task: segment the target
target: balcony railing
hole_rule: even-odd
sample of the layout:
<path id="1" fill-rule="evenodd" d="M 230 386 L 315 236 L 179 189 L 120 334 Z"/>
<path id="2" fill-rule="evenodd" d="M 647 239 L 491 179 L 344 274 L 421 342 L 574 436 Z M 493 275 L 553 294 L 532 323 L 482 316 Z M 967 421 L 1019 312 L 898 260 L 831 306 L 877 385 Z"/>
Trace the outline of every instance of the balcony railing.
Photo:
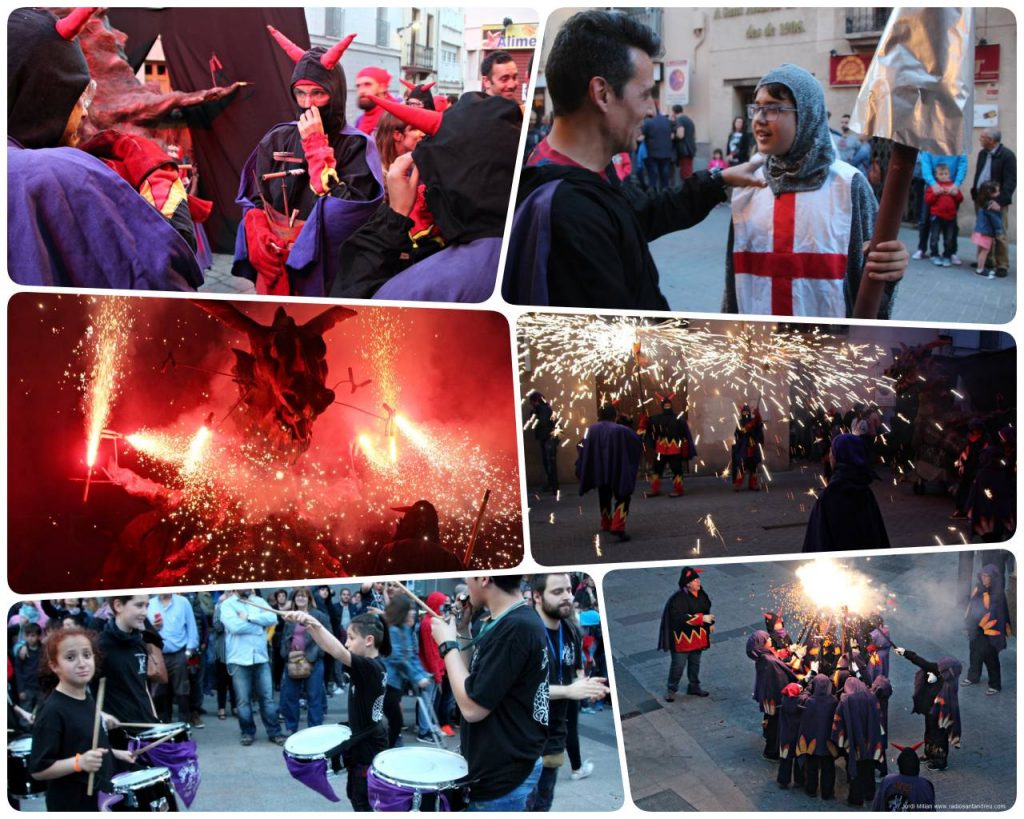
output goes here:
<path id="1" fill-rule="evenodd" d="M 893 9 L 889 8 L 846 8 L 846 34 L 861 34 L 875 32 L 882 32 Z"/>
<path id="2" fill-rule="evenodd" d="M 413 43 L 407 46 L 405 50 L 405 63 L 409 66 L 416 66 L 430 68 L 434 68 L 434 48 Z"/>

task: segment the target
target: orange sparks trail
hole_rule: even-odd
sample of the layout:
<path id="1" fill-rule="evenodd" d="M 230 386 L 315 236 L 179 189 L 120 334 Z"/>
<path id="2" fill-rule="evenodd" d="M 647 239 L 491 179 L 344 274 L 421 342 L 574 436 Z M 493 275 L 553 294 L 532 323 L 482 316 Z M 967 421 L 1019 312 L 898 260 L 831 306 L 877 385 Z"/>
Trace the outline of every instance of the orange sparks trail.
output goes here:
<path id="1" fill-rule="evenodd" d="M 90 359 L 88 370 L 83 376 L 84 401 L 83 405 L 86 421 L 86 463 L 90 471 L 95 465 L 103 429 L 107 426 L 124 373 L 123 368 L 126 345 L 133 323 L 128 300 L 114 297 L 104 297 L 99 303 L 93 321 L 87 329 L 81 347 Z"/>

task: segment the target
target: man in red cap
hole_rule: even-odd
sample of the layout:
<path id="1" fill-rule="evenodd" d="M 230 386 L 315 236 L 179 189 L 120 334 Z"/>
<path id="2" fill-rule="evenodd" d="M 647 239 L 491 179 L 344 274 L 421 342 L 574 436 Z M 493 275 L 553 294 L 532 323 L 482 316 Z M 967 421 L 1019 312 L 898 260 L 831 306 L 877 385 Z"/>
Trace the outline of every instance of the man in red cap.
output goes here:
<path id="1" fill-rule="evenodd" d="M 338 248 L 373 215 L 383 199 L 383 176 L 378 152 L 373 141 L 345 122 L 346 81 L 339 59 L 354 38 L 353 34 L 328 49 L 318 46 L 305 51 L 269 25 L 270 34 L 295 64 L 289 87 L 297 106 L 297 120 L 276 125 L 266 134 L 244 165 L 237 202 L 243 207 L 243 219 L 236 241 L 234 274 L 254 281 L 258 294 L 322 296 L 329 294 L 336 273 Z"/>
<path id="2" fill-rule="evenodd" d="M 357 128 L 366 134 L 373 134 L 384 111 L 375 101 L 374 97 L 388 97 L 392 76 L 383 67 L 370 66 L 362 69 L 358 72 L 356 80 L 357 100 L 357 105 L 364 113 L 357 119 L 355 124 Z"/>

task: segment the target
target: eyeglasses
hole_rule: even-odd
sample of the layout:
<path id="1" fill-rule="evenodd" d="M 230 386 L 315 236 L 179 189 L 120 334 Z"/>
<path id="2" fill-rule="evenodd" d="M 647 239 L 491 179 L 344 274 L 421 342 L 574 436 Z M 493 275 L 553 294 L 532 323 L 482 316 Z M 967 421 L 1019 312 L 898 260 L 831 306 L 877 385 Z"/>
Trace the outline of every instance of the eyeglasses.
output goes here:
<path id="1" fill-rule="evenodd" d="M 91 79 L 79 99 L 78 104 L 87 112 L 95 97 L 97 89 L 97 82 L 95 79 Z"/>
<path id="2" fill-rule="evenodd" d="M 781 112 L 796 112 L 798 109 L 794 107 L 775 105 L 760 105 L 752 104 L 747 106 L 747 115 L 749 120 L 754 120 L 760 118 L 767 122 L 772 122 L 777 121 Z"/>

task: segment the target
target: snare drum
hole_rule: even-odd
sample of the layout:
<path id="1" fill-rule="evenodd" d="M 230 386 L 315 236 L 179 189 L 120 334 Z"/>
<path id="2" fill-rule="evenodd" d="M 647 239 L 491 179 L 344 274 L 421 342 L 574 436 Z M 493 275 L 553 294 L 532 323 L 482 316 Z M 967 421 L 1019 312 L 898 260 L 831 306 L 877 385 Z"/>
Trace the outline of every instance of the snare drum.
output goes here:
<path id="1" fill-rule="evenodd" d="M 167 743 L 181 743 L 191 740 L 190 724 L 183 722 L 169 722 L 132 735 L 133 739 L 145 746 L 169 736 Z"/>
<path id="2" fill-rule="evenodd" d="M 178 811 L 170 770 L 165 767 L 155 767 L 115 775 L 112 779 L 111 787 L 114 794 L 122 796 L 121 800 L 111 805 L 108 810 L 130 812 L 161 812 Z"/>
<path id="3" fill-rule="evenodd" d="M 8 795 L 10 800 L 28 800 L 40 798 L 45 795 L 46 782 L 33 779 L 29 773 L 29 763 L 32 747 L 32 736 L 25 736 L 10 742 L 8 746 Z"/>
<path id="4" fill-rule="evenodd" d="M 468 775 L 468 765 L 465 759 L 457 753 L 437 748 L 398 747 L 376 754 L 368 775 L 368 790 L 371 805 L 376 812 L 421 811 L 421 806 L 436 810 L 450 810 L 447 792 L 457 791 L 460 782 Z"/>
<path id="5" fill-rule="evenodd" d="M 352 732 L 348 726 L 337 724 L 331 724 L 312 727 L 298 731 L 286 739 L 283 752 L 294 761 L 305 762 L 333 759 L 339 756 L 342 744 L 351 738 Z M 328 776 L 337 775 L 333 765 L 328 768 Z"/>

